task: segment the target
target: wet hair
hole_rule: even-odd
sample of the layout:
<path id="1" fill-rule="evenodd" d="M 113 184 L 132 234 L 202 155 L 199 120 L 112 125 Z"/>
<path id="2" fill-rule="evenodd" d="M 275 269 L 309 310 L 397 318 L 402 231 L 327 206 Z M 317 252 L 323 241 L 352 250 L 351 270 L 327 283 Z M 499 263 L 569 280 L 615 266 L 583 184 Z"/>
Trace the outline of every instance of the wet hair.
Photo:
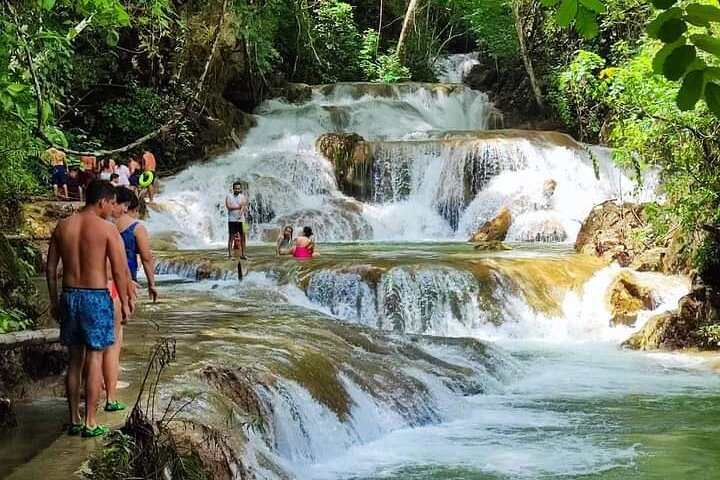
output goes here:
<path id="1" fill-rule="evenodd" d="M 308 226 L 305 226 L 303 229 L 303 235 L 307 237 L 311 237 L 313 234 L 312 228 Z"/>
<path id="2" fill-rule="evenodd" d="M 104 199 L 109 200 L 116 197 L 116 189 L 109 181 L 103 180 L 92 180 L 87 187 L 85 194 L 86 196 L 86 204 L 90 205 L 94 205 Z"/>
<path id="3" fill-rule="evenodd" d="M 235 181 L 232 186 L 234 188 L 236 186 L 240 186 L 242 189 L 242 182 L 238 181 Z"/>
<path id="4" fill-rule="evenodd" d="M 130 190 L 124 186 L 115 187 L 116 191 L 117 203 L 123 204 L 127 204 L 130 211 L 136 210 L 139 206 L 139 201 L 135 193 Z"/>
<path id="5" fill-rule="evenodd" d="M 285 226 L 282 231 L 283 236 L 285 235 L 285 231 L 289 229 L 290 231 L 290 236 L 292 237 L 294 231 L 293 227 L 288 225 L 289 226 Z"/>
<path id="6" fill-rule="evenodd" d="M 113 180 L 119 178 L 119 175 L 115 173 L 112 173 L 110 176 L 110 180 Z"/>

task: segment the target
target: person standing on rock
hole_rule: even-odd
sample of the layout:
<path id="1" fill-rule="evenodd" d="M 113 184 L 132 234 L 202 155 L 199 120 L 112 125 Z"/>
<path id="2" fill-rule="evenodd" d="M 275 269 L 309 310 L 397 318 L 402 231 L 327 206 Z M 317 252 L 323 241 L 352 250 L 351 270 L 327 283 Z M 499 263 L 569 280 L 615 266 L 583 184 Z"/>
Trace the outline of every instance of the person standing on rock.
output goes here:
<path id="1" fill-rule="evenodd" d="M 248 205 L 247 197 L 242 192 L 242 185 L 240 181 L 233 182 L 232 195 L 228 195 L 225 202 L 228 213 L 228 255 L 231 259 L 235 235 L 239 235 L 240 251 L 240 259 L 246 260 L 246 236 L 247 232 L 245 231 L 246 223 L 246 213 Z"/>
<path id="2" fill-rule="evenodd" d="M 120 235 L 115 227 L 105 220 L 112 214 L 116 204 L 116 191 L 107 181 L 94 181 L 87 187 L 85 208 L 58 223 L 51 237 L 46 269 L 51 313 L 60 323 L 60 339 L 62 344 L 68 346 L 70 358 L 66 382 L 70 421 L 68 432 L 71 436 L 81 434 L 85 437 L 95 437 L 110 433 L 108 428 L 96 422 L 96 411 L 101 385 L 103 351 L 115 343 L 113 305 L 107 282 L 108 274 L 108 260 L 120 300 L 123 321 L 127 321 L 134 308 L 133 292 L 125 253 Z M 84 425 L 80 413 L 80 385 L 84 375 L 86 407 Z M 62 294 L 58 291 L 58 266 L 62 262 L 63 269 Z"/>

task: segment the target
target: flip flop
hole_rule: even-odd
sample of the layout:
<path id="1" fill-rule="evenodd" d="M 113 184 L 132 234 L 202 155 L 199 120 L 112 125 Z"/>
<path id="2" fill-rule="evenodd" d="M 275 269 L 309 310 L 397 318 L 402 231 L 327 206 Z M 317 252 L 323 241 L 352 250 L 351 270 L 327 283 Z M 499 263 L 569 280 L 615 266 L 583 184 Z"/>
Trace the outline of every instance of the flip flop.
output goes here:
<path id="1" fill-rule="evenodd" d="M 91 429 L 87 427 L 84 428 L 82 432 L 82 437 L 87 438 L 91 438 L 95 437 L 104 436 L 110 433 L 110 429 L 103 425 L 97 425 L 96 427 Z"/>
<path id="2" fill-rule="evenodd" d="M 114 401 L 107 402 L 104 408 L 105 412 L 115 412 L 124 410 L 128 407 L 124 403 L 118 400 L 112 400 Z"/>

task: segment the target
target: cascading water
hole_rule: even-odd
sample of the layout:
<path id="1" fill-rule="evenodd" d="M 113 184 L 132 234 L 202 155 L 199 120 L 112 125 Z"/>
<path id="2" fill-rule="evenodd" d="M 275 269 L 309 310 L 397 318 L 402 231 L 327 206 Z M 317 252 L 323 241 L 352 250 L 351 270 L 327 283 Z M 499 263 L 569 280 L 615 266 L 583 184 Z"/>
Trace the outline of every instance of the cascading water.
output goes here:
<path id="1" fill-rule="evenodd" d="M 150 217 L 151 231 L 158 235 L 172 232 L 178 245 L 189 249 L 223 245 L 226 236 L 224 198 L 234 180 L 247 182 L 253 239 L 271 241 L 281 225 L 312 226 L 319 240 L 417 240 L 464 239 L 503 207 L 511 208 L 513 219 L 508 241 L 572 241 L 581 221 L 592 206 L 609 198 L 630 198 L 636 186 L 624 173 L 611 167 L 609 155 L 592 151 L 561 134 L 523 131 L 488 130 L 492 107 L 486 95 L 459 84 L 382 84 L 350 83 L 313 87 L 311 99 L 299 104 L 269 99 L 256 112 L 257 126 L 250 130 L 242 147 L 230 154 L 187 169 L 164 183 L 157 207 Z M 363 188 L 371 193 L 370 198 L 352 198 L 340 190 L 334 165 L 316 150 L 315 139 L 327 132 L 357 133 L 364 139 L 372 172 Z M 472 59 L 456 59 L 444 66 L 454 73 L 466 68 Z M 597 180 L 593 166 L 593 157 L 602 174 Z"/>

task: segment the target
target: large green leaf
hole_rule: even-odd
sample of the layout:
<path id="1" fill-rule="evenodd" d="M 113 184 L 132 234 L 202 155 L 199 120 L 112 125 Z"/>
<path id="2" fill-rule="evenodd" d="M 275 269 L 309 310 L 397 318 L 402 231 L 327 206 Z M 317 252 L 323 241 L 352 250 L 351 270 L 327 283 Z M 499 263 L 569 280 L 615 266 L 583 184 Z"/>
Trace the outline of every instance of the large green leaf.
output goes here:
<path id="1" fill-rule="evenodd" d="M 672 18 L 679 18 L 683 15 L 683 10 L 677 6 L 659 14 L 653 21 L 649 23 L 646 29 L 647 34 L 652 38 L 659 38 L 658 34 L 661 26 L 668 20 Z"/>
<path id="2" fill-rule="evenodd" d="M 17 96 L 23 93 L 27 89 L 26 85 L 16 83 L 12 83 L 7 85 L 6 89 L 9 94 L 13 96 Z"/>
<path id="3" fill-rule="evenodd" d="M 711 28 L 711 23 L 703 16 L 692 14 L 686 14 L 683 18 L 689 23 L 693 25 L 707 28 Z"/>
<path id="4" fill-rule="evenodd" d="M 681 37 L 687 30 L 687 25 L 685 21 L 678 18 L 670 18 L 662 25 L 660 27 L 658 31 L 658 38 L 665 43 L 672 43 Z"/>
<path id="5" fill-rule="evenodd" d="M 701 34 L 697 34 L 690 37 L 691 41 L 700 49 L 716 56 L 716 57 L 720 57 L 720 39 L 707 35 Z"/>
<path id="6" fill-rule="evenodd" d="M 55 0 L 41 0 L 41 2 L 40 2 L 43 9 L 47 11 L 51 10 L 54 6 L 55 4 Z"/>
<path id="7" fill-rule="evenodd" d="M 688 68 L 696 59 L 696 50 L 694 46 L 690 45 L 682 45 L 673 50 L 667 57 L 663 65 L 663 75 L 669 80 L 680 80 Z"/>
<path id="8" fill-rule="evenodd" d="M 606 10 L 604 3 L 599 0 L 580 0 L 581 5 L 588 9 L 590 11 L 597 13 L 604 13 Z"/>
<path id="9" fill-rule="evenodd" d="M 682 85 L 678 92 L 676 99 L 676 102 L 679 109 L 685 111 L 692 110 L 702 95 L 704 86 L 704 74 L 703 70 L 693 70 L 685 75 Z"/>
<path id="10" fill-rule="evenodd" d="M 675 42 L 665 45 L 658 51 L 653 59 L 652 65 L 654 73 L 658 74 L 662 74 L 663 70 L 663 65 L 668 55 L 680 45 L 684 45 L 686 41 L 685 37 L 682 37 Z"/>
<path id="11" fill-rule="evenodd" d="M 652 2 L 653 6 L 657 9 L 667 9 L 673 6 L 677 1 L 678 0 L 652 0 Z"/>
<path id="12" fill-rule="evenodd" d="M 555 19 L 558 25 L 562 27 L 567 27 L 572 21 L 575 17 L 577 13 L 578 8 L 578 4 L 577 0 L 562 0 L 562 1 L 555 15 Z"/>
<path id="13" fill-rule="evenodd" d="M 705 87 L 705 100 L 709 110 L 717 117 L 720 117 L 720 85 L 714 83 L 708 83 Z"/>
<path id="14" fill-rule="evenodd" d="M 581 6 L 578 10 L 576 18 L 576 29 L 581 36 L 587 39 L 593 38 L 598 35 L 599 28 L 596 17 L 594 13 Z"/>
<path id="15" fill-rule="evenodd" d="M 694 3 L 687 6 L 686 9 L 687 14 L 703 18 L 709 22 L 720 22 L 720 8 L 711 5 L 707 5 Z"/>

